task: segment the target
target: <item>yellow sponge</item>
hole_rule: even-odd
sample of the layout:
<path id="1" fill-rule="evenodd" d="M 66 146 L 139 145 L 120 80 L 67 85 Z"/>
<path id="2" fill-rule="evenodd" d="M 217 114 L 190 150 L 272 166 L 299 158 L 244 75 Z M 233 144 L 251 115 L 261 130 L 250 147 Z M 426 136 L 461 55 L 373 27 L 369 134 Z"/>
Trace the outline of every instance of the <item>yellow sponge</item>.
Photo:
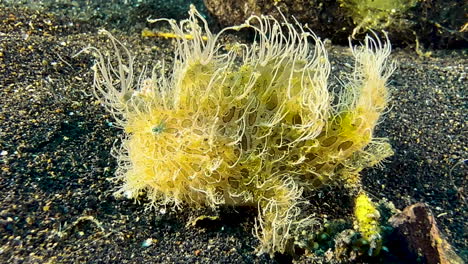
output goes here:
<path id="1" fill-rule="evenodd" d="M 379 222 L 380 214 L 371 200 L 363 191 L 357 197 L 355 203 L 355 215 L 357 224 L 357 228 L 360 232 L 363 238 L 370 243 L 370 255 L 376 255 L 380 251 L 381 245 L 381 239 Z"/>

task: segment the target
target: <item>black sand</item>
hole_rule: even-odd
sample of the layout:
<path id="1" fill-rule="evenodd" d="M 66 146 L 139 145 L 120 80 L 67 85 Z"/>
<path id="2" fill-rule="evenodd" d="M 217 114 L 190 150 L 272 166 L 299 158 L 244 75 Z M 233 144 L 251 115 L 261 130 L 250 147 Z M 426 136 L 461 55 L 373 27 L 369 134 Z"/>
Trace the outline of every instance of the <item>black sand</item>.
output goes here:
<path id="1" fill-rule="evenodd" d="M 291 261 L 287 258 L 270 259 L 266 256 L 257 257 L 253 251 L 258 242 L 251 232 L 256 209 L 238 208 L 221 209 L 220 220 L 195 226 L 186 225 L 193 211 L 185 209 L 174 212 L 168 209 L 166 214 L 144 211 L 144 206 L 128 200 L 117 200 L 112 194 L 116 185 L 108 180 L 115 170 L 116 163 L 109 151 L 122 132 L 112 125 L 113 121 L 92 95 L 92 59 L 90 55 L 71 57 L 88 45 L 106 47 L 107 40 L 97 34 L 97 26 L 91 23 L 78 22 L 68 18 L 22 8 L 0 7 L 0 263 L 270 263 Z M 468 256 L 467 207 L 466 195 L 467 167 L 467 51 L 436 50 L 430 58 L 419 58 L 412 49 L 395 50 L 393 57 L 400 65 L 392 77 L 392 107 L 378 128 L 377 135 L 389 137 L 396 154 L 381 167 L 365 171 L 363 176 L 364 188 L 376 198 L 386 198 L 400 208 L 421 201 L 430 205 L 442 231 L 466 262 Z M 132 48 L 140 64 L 151 64 L 164 58 L 170 66 L 173 47 L 170 40 L 158 39 L 143 39 L 137 31 L 132 33 L 115 31 L 114 35 Z M 342 47 L 330 47 L 335 76 L 350 59 L 347 49 Z M 323 190 L 323 199 L 312 204 L 333 216 L 334 204 L 328 200 L 333 191 Z M 297 260 L 306 264 L 306 258 Z"/>

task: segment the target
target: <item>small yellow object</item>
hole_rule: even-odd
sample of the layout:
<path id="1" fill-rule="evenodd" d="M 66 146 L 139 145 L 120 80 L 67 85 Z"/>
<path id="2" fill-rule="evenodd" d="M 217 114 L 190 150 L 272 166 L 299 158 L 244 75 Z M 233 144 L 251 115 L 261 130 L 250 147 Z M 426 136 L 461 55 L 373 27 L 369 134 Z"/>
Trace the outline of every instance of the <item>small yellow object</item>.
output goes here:
<path id="1" fill-rule="evenodd" d="M 380 214 L 371 200 L 366 193 L 362 192 L 357 196 L 355 203 L 355 215 L 358 228 L 363 238 L 367 240 L 370 244 L 371 248 L 369 255 L 376 255 L 380 251 L 381 245 L 381 239 L 379 222 Z"/>
<path id="2" fill-rule="evenodd" d="M 459 32 L 468 32 L 468 23 L 466 23 L 460 28 Z"/>
<path id="3" fill-rule="evenodd" d="M 50 207 L 50 205 L 48 204 L 44 206 L 42 207 L 44 208 L 42 208 L 44 212 L 45 212 L 49 211 Z"/>
<path id="4" fill-rule="evenodd" d="M 164 32 L 158 32 L 152 31 L 146 28 L 144 29 L 143 29 L 141 34 L 143 38 L 144 37 L 159 37 L 167 39 L 184 38 L 188 40 L 193 40 L 193 35 L 187 34 L 182 35 L 178 35 L 174 33 Z M 209 39 L 205 36 L 201 36 L 201 39 L 205 41 L 206 41 Z"/>
<path id="5" fill-rule="evenodd" d="M 199 221 L 207 220 L 216 221 L 214 220 L 219 220 L 219 216 L 202 215 L 197 217 L 196 218 L 189 221 L 186 226 L 196 226 Z"/>

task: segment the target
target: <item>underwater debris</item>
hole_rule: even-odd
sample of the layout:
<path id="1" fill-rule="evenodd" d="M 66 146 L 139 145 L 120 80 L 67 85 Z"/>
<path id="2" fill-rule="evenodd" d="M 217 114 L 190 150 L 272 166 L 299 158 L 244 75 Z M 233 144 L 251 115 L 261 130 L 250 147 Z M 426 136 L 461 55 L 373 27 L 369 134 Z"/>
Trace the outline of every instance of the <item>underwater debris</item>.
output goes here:
<path id="1" fill-rule="evenodd" d="M 340 6 L 347 9 L 356 26 L 353 30 L 352 36 L 354 37 L 357 34 L 362 30 L 367 31 L 371 29 L 380 30 L 387 28 L 393 23 L 396 17 L 400 16 L 416 5 L 419 0 L 339 0 Z"/>
<path id="2" fill-rule="evenodd" d="M 203 17 L 192 6 L 188 19 L 177 24 L 174 20 L 158 19 L 169 23 L 176 36 L 175 62 L 170 77 L 154 76 L 149 80 L 135 81 L 133 66 L 134 59 L 127 48 L 106 31 L 113 44 L 118 65 L 112 65 L 110 57 L 104 56 L 96 48 L 97 58 L 95 67 L 95 93 L 126 133 L 121 147 L 116 149 L 119 166 L 115 175 L 123 183 L 118 193 L 136 199 L 143 191 L 151 202 L 147 206 L 166 205 L 216 208 L 221 205 L 249 205 L 258 207 L 255 233 L 260 240 L 259 253 L 287 252 L 293 244 L 294 233 L 313 225 L 313 217 L 303 216 L 299 205 L 307 202 L 302 196 L 303 189 L 314 190 L 328 184 L 345 185 L 353 194 L 361 191 L 359 172 L 364 168 L 375 165 L 393 153 L 385 138 L 373 138 L 373 131 L 388 102 L 387 80 L 395 67 L 387 61 L 390 51 L 390 44 L 368 36 L 361 46 L 351 47 L 355 61 L 354 70 L 340 93 L 335 95 L 328 91 L 327 82 L 330 72 L 330 65 L 323 43 L 309 30 L 266 16 L 253 16 L 242 25 L 226 28 L 213 35 Z M 218 39 L 226 30 L 238 30 L 251 27 L 256 33 L 258 39 L 251 45 L 238 45 L 225 51 Z M 336 105 L 332 103 L 334 96 L 338 96 Z"/>
<path id="3" fill-rule="evenodd" d="M 146 28 L 144 28 L 141 33 L 141 36 L 144 37 L 155 37 L 167 39 L 171 39 L 180 37 L 180 36 L 173 33 L 165 32 L 158 32 L 152 31 Z M 187 39 L 193 39 L 193 36 L 189 35 L 184 35 L 184 38 Z M 207 37 L 203 36 L 202 37 L 203 40 L 207 40 Z"/>

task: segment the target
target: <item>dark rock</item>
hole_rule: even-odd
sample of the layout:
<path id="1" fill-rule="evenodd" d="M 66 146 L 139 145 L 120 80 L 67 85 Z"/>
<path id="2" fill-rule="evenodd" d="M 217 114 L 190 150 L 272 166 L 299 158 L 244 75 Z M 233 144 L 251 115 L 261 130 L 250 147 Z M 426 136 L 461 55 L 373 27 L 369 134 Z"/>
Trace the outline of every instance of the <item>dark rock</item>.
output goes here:
<path id="1" fill-rule="evenodd" d="M 389 223 L 394 227 L 394 232 L 391 237 L 391 251 L 401 254 L 401 258 L 410 263 L 446 264 L 463 263 L 460 257 L 457 256 L 450 245 L 442 236 L 436 224 L 436 222 L 429 208 L 424 203 L 418 203 L 407 207 L 400 213 L 390 218 Z"/>
<path id="2" fill-rule="evenodd" d="M 382 11 L 372 7 L 379 4 L 370 5 L 367 1 L 327 0 L 293 0 L 287 1 L 277 0 L 273 1 L 251 0 L 204 0 L 207 9 L 222 25 L 237 25 L 242 23 L 251 15 L 271 15 L 281 20 L 280 10 L 288 20 L 292 21 L 293 15 L 301 24 L 307 24 L 318 36 L 329 39 L 338 44 L 348 44 L 348 38 L 362 19 L 357 14 L 367 13 L 374 14 L 375 26 L 369 27 L 375 31 L 386 30 L 393 44 L 404 46 L 408 45 L 415 46 L 416 41 L 432 48 L 462 48 L 468 45 L 467 21 L 465 15 L 468 8 L 468 2 L 462 3 L 456 0 L 452 0 L 408 1 L 405 7 L 400 10 Z M 363 9 L 361 4 L 366 3 L 369 5 L 369 9 Z M 356 34 L 356 38 L 361 38 L 365 34 Z M 380 1 L 381 5 L 385 6 L 384 1 Z M 360 8 L 352 7 L 361 5 Z M 362 33 L 367 33 L 364 29 Z"/>
<path id="3" fill-rule="evenodd" d="M 339 7 L 339 3 L 335 1 L 312 0 L 308 1 L 299 0 L 283 1 L 261 1 L 239 0 L 204 0 L 206 6 L 208 10 L 222 25 L 226 26 L 237 25 L 241 24 L 252 15 L 271 15 L 277 19 L 281 19 L 280 10 L 289 21 L 293 21 L 292 16 L 304 25 L 307 24 L 318 36 L 331 39 L 337 42 L 345 40 L 346 42 L 352 27 L 346 27 L 352 24 L 352 20 L 344 15 Z M 329 34 L 333 31 L 333 35 Z"/>

